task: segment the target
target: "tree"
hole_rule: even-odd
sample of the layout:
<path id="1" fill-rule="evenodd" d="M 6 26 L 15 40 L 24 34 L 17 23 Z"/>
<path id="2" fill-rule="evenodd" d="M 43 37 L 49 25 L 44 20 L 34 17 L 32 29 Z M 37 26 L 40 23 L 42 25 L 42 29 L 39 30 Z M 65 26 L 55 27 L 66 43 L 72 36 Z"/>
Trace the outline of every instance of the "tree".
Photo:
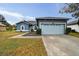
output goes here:
<path id="1" fill-rule="evenodd" d="M 0 14 L 0 22 L 5 25 L 6 25 L 6 29 L 10 31 L 13 29 L 12 25 L 11 25 L 6 21 L 4 16 Z"/>
<path id="2" fill-rule="evenodd" d="M 59 12 L 64 13 L 70 13 L 73 17 L 78 18 L 79 18 L 79 3 L 67 3 L 69 4 L 65 4 L 65 5 L 61 11 Z"/>
<path id="3" fill-rule="evenodd" d="M 12 26 L 6 21 L 4 16 L 0 14 L 0 22 L 7 26 Z"/>
<path id="4" fill-rule="evenodd" d="M 77 24 L 79 25 L 79 3 L 67 3 L 69 4 L 65 4 L 65 5 L 61 11 L 59 12 L 64 13 L 70 13 L 73 17 L 78 18 L 78 20 Z"/>

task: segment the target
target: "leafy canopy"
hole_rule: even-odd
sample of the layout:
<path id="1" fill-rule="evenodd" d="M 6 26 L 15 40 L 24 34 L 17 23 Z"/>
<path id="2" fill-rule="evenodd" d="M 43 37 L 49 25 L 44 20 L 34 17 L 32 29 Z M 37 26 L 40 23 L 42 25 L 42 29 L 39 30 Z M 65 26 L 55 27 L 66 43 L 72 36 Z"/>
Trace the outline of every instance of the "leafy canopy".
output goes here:
<path id="1" fill-rule="evenodd" d="M 78 18 L 79 16 L 79 3 L 67 3 L 69 4 L 65 4 L 65 5 L 61 11 L 59 12 L 66 13 L 71 13 L 72 16 L 76 18 Z"/>
<path id="2" fill-rule="evenodd" d="M 78 20 L 77 24 L 79 25 L 79 3 L 67 3 L 69 4 L 65 4 L 65 5 L 61 11 L 59 12 L 64 13 L 69 13 L 73 16 L 72 17 L 78 18 Z"/>

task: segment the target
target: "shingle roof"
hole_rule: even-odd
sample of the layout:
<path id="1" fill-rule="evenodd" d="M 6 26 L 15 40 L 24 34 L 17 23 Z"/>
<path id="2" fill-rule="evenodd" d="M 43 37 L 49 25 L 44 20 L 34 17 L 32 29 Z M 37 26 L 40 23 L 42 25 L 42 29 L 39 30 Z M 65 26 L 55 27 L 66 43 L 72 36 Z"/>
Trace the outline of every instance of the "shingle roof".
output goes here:
<path id="1" fill-rule="evenodd" d="M 28 24 L 32 24 L 32 25 L 36 24 L 36 21 L 26 21 L 24 20 L 19 22 L 16 24 L 20 23 L 24 23 L 23 22 Z"/>
<path id="2" fill-rule="evenodd" d="M 36 21 L 28 21 L 30 24 L 35 25 L 36 23 Z"/>

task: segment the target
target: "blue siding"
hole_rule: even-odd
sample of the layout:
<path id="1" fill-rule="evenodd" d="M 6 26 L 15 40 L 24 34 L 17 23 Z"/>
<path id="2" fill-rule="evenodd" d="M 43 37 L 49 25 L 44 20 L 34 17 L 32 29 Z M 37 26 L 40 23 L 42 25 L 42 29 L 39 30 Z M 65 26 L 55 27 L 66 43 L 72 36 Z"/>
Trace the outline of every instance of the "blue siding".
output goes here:
<path id="1" fill-rule="evenodd" d="M 29 30 L 29 24 L 27 23 L 22 22 L 24 23 L 17 23 L 16 26 L 16 30 L 20 30 L 21 25 L 24 25 L 25 26 L 25 30 Z"/>

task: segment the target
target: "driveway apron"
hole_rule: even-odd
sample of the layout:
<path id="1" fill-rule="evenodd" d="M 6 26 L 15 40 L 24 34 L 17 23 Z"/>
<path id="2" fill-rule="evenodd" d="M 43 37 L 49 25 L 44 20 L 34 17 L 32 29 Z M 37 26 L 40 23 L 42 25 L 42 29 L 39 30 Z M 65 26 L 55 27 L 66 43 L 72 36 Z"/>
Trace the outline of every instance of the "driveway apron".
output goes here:
<path id="1" fill-rule="evenodd" d="M 48 56 L 79 56 L 79 38 L 71 36 L 65 35 L 54 35 L 52 36 L 42 36 L 42 39 L 46 49 Z"/>

